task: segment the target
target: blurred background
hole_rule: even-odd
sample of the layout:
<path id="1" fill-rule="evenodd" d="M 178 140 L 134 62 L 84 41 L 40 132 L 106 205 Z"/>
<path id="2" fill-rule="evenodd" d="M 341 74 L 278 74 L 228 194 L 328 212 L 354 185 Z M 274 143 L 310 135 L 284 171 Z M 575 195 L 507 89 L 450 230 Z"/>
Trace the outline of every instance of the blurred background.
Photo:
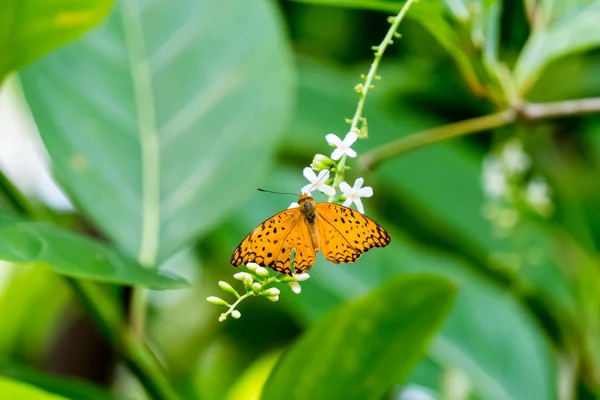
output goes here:
<path id="1" fill-rule="evenodd" d="M 459 289 L 451 313 L 408 378 L 386 394 L 388 399 L 592 399 L 600 395 L 600 119 L 595 113 L 600 95 L 599 2 L 587 0 L 424 1 L 414 4 L 398 30 L 403 36 L 387 49 L 365 106 L 369 137 L 353 146 L 360 156 L 349 160 L 348 183 L 361 176 L 375 194 L 364 201 L 366 213 L 386 228 L 394 239 L 388 247 L 367 253 L 355 264 L 334 265 L 319 257 L 299 295 L 284 287 L 278 304 L 254 297 L 240 305 L 241 319 L 217 323 L 221 309 L 206 302 L 206 296 L 219 295 L 218 280 L 232 281 L 231 253 L 243 237 L 261 221 L 290 205 L 287 197 L 255 192 L 255 187 L 296 193 L 306 183 L 301 173 L 316 153 L 330 154 L 325 134 L 346 135 L 359 98 L 354 89 L 373 61 L 372 46 L 379 44 L 389 28 L 386 18 L 397 13 L 403 3 L 392 1 L 260 1 L 222 5 L 218 1 L 172 2 L 120 2 L 113 4 L 108 18 L 83 36 L 6 77 L 0 89 L 0 170 L 38 207 L 46 209 L 60 225 L 107 241 L 134 257 L 141 242 L 140 182 L 144 161 L 136 136 L 139 127 L 158 126 L 161 150 L 159 170 L 161 222 L 157 263 L 191 281 L 190 289 L 149 292 L 148 336 L 178 391 L 187 399 L 254 399 L 282 351 L 334 307 L 361 296 L 398 275 L 422 272 L 448 277 Z M 51 269 L 4 263 L 0 269 L 0 373 L 47 388 L 69 381 L 71 398 L 146 398 L 142 389 L 119 362 L 64 283 Z M 591 99 L 589 114 L 564 106 L 548 118 L 524 117 L 408 151 L 400 151 L 367 166 L 389 144 L 427 130 L 527 105 Z"/>

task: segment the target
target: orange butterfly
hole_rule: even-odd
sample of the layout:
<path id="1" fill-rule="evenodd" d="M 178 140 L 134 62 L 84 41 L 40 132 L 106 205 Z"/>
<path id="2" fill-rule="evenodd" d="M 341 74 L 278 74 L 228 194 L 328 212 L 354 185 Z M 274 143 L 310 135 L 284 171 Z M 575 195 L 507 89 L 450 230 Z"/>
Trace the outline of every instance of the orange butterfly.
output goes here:
<path id="1" fill-rule="evenodd" d="M 374 247 L 384 247 L 390 243 L 391 238 L 384 228 L 371 219 L 354 210 L 338 204 L 325 202 L 316 202 L 309 195 L 301 194 L 298 208 L 292 208 L 278 213 L 265 221 L 246 236 L 232 254 L 230 262 L 234 267 L 252 262 L 262 266 L 267 266 L 279 272 L 292 275 L 290 255 L 292 248 L 296 250 L 294 261 L 294 273 L 302 273 L 310 269 L 316 260 L 316 253 L 322 250 L 326 259 L 336 264 L 356 261 L 362 253 Z"/>

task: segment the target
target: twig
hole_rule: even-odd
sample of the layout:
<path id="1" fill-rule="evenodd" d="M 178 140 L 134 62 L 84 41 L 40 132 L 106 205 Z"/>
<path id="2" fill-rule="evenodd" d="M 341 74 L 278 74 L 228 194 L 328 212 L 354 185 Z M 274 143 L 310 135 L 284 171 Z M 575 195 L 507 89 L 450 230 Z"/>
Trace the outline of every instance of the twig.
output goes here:
<path id="1" fill-rule="evenodd" d="M 373 169 L 383 162 L 411 151 L 449 138 L 464 136 L 470 134 L 489 130 L 520 121 L 534 121 L 600 112 L 600 98 L 587 98 L 589 99 L 574 100 L 546 103 L 529 103 L 525 102 L 518 106 L 490 115 L 470 119 L 419 132 L 399 139 L 372 150 L 359 158 L 359 164 L 362 169 Z"/>

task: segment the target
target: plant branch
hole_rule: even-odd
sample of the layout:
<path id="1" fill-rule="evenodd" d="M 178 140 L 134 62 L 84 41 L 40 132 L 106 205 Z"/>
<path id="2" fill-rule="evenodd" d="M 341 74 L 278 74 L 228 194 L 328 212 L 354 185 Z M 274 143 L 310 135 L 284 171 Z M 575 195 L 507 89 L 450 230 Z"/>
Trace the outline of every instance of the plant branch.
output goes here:
<path id="1" fill-rule="evenodd" d="M 363 170 L 374 169 L 381 163 L 416 149 L 450 138 L 463 136 L 474 133 L 485 131 L 521 121 L 534 121 L 600 112 L 600 98 L 587 98 L 589 99 L 572 100 L 546 103 L 530 103 L 526 102 L 509 109 L 485 116 L 470 119 L 419 132 L 399 139 L 374 149 L 359 158 L 359 164 Z"/>
<path id="2" fill-rule="evenodd" d="M 355 114 L 351 121 L 351 126 L 350 131 L 358 133 L 360 136 L 360 131 L 358 125 L 363 120 L 362 113 L 367 95 L 370 89 L 373 88 L 372 84 L 373 80 L 378 78 L 376 74 L 378 68 L 382 57 L 385 51 L 389 45 L 393 44 L 393 37 L 399 37 L 397 30 L 400 23 L 413 2 L 413 0 L 407 0 L 398 14 L 394 17 L 390 17 L 391 25 L 387 33 L 382 41 L 378 46 L 374 47 L 375 51 L 374 58 L 368 73 L 364 78 L 365 82 L 356 86 L 356 89 L 360 96 Z"/>

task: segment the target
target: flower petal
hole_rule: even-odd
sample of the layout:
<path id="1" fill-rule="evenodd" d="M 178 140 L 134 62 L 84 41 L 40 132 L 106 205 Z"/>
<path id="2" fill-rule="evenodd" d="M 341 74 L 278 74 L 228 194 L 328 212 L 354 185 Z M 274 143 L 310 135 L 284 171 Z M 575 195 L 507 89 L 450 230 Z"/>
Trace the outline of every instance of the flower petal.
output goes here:
<path id="1" fill-rule="evenodd" d="M 353 149 L 349 148 L 348 148 L 344 151 L 346 155 L 352 158 L 354 158 L 358 155 L 357 154 Z"/>
<path id="2" fill-rule="evenodd" d="M 349 185 L 349 184 L 344 181 L 339 184 L 339 186 L 338 186 L 342 193 L 347 194 L 352 191 L 352 189 Z"/>
<path id="3" fill-rule="evenodd" d="M 331 145 L 338 146 L 342 143 L 342 140 L 334 134 L 327 134 L 325 137 L 326 141 Z"/>
<path id="4" fill-rule="evenodd" d="M 358 137 L 358 134 L 352 131 L 348 132 L 343 141 L 345 145 L 349 147 L 354 143 L 355 143 Z"/>
<path id="5" fill-rule="evenodd" d="M 300 205 L 296 202 L 293 202 L 293 204 L 292 202 L 288 208 L 289 209 L 294 208 L 298 208 L 299 206 Z"/>
<path id="6" fill-rule="evenodd" d="M 355 180 L 355 182 L 353 188 L 354 191 L 357 192 L 361 189 L 363 184 L 364 184 L 364 178 L 360 177 Z"/>
<path id="7" fill-rule="evenodd" d="M 313 189 L 314 184 L 310 183 L 306 185 L 301 189 L 301 193 L 308 194 L 306 195 L 310 195 L 310 194 Z"/>
<path id="8" fill-rule="evenodd" d="M 373 195 L 373 191 L 371 187 L 363 187 L 365 188 L 361 188 L 358 192 L 358 196 L 361 197 L 370 197 Z"/>
<path id="9" fill-rule="evenodd" d="M 336 161 L 340 159 L 344 153 L 344 151 L 338 148 L 337 148 L 332 152 L 331 156 L 331 159 Z"/>
<path id="10" fill-rule="evenodd" d="M 303 174 L 304 176 L 309 182 L 314 183 L 316 182 L 318 178 L 313 169 L 309 167 L 305 167 L 303 170 Z"/>
<path id="11" fill-rule="evenodd" d="M 354 199 L 354 204 L 355 202 L 358 211 L 362 214 L 364 214 L 364 208 L 361 200 L 360 197 L 356 197 L 358 198 Z"/>
<path id="12" fill-rule="evenodd" d="M 326 195 L 330 197 L 334 196 L 336 192 L 336 190 L 332 187 L 328 185 L 320 185 L 318 189 L 320 191 Z"/>
<path id="13" fill-rule="evenodd" d="M 353 202 L 353 199 L 349 197 L 341 204 L 346 207 L 350 207 Z"/>

